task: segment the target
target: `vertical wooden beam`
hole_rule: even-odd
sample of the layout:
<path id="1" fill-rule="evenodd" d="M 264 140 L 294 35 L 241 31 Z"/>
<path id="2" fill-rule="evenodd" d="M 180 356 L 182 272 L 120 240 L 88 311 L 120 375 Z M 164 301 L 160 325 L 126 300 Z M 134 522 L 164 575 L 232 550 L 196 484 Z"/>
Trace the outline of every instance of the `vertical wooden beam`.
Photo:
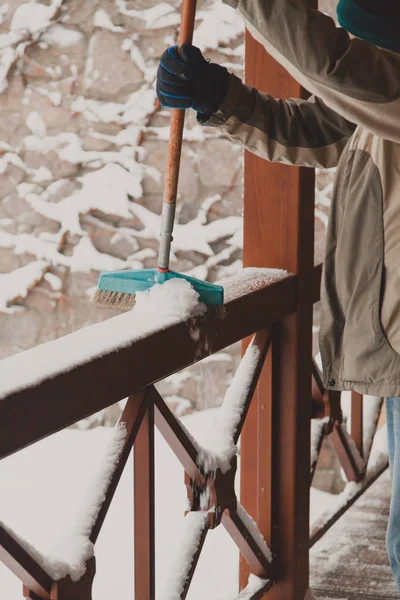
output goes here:
<path id="1" fill-rule="evenodd" d="M 361 457 L 363 457 L 363 396 L 356 392 L 351 392 L 351 435 L 359 451 Z"/>
<path id="2" fill-rule="evenodd" d="M 267 364 L 260 379 L 257 403 L 253 403 L 242 437 L 241 501 L 259 522 L 261 531 L 271 543 L 276 556 L 274 568 L 278 582 L 269 593 L 268 599 L 303 600 L 308 587 L 309 569 L 308 547 L 311 392 L 312 320 L 312 281 L 314 238 L 314 171 L 268 163 L 246 152 L 245 159 L 244 224 L 244 266 L 253 266 L 283 268 L 298 275 L 297 313 L 281 323 L 280 345 L 276 359 L 280 365 L 279 369 L 274 368 L 274 389 L 273 406 L 267 409 L 267 423 L 257 429 L 256 412 L 263 401 L 269 402 L 269 396 L 271 368 Z M 303 95 L 302 88 L 246 33 L 246 83 L 277 97 L 284 98 Z M 261 519 L 262 506 L 254 513 L 255 497 L 259 498 L 259 482 L 256 476 L 270 452 L 265 447 L 274 448 L 270 477 L 271 497 L 277 508 L 276 516 L 271 509 L 271 502 L 265 502 L 266 520 Z M 255 464 L 249 468 L 251 461 L 248 455 L 254 451 L 257 445 Z M 241 569 L 241 586 L 247 574 L 242 562 Z"/>
<path id="3" fill-rule="evenodd" d="M 256 522 L 260 531 L 271 547 L 271 523 L 273 511 L 273 506 L 271 494 L 272 462 L 272 447 L 271 443 L 272 437 L 271 426 L 273 421 L 272 416 L 272 376 L 274 344 L 269 350 L 242 430 L 241 439 L 241 478 L 240 501 Z M 240 560 L 240 588 L 244 589 L 247 585 L 249 576 L 251 572 L 250 567 L 242 554 Z M 247 347 L 249 340 L 246 340 L 243 345 L 243 351 Z M 272 327 L 271 336 L 273 345 L 274 335 L 274 329 Z"/>
<path id="4" fill-rule="evenodd" d="M 155 478 L 154 459 L 154 405 L 148 398 L 148 407 L 135 441 L 134 450 L 134 535 L 135 557 L 135 598 L 142 600 L 155 600 L 155 522 L 154 499 Z"/>

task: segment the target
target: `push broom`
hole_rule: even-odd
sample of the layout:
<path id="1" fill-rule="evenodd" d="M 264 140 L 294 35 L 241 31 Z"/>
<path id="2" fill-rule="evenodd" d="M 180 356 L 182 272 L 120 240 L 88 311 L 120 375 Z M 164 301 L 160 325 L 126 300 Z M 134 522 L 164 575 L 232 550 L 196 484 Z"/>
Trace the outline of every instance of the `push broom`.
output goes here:
<path id="1" fill-rule="evenodd" d="M 165 175 L 159 251 L 157 269 L 130 270 L 113 272 L 101 272 L 97 289 L 92 299 L 92 303 L 105 307 L 110 307 L 128 310 L 134 306 L 136 293 L 147 290 L 157 284 L 161 284 L 173 279 L 183 279 L 189 282 L 199 295 L 199 301 L 209 305 L 215 305 L 216 314 L 223 313 L 223 287 L 169 270 L 170 252 L 175 215 L 178 181 L 184 123 L 185 111 L 180 109 L 172 109 L 167 164 Z M 192 44 L 196 6 L 196 0 L 183 0 L 182 6 L 179 41 L 179 49 L 184 43 Z"/>

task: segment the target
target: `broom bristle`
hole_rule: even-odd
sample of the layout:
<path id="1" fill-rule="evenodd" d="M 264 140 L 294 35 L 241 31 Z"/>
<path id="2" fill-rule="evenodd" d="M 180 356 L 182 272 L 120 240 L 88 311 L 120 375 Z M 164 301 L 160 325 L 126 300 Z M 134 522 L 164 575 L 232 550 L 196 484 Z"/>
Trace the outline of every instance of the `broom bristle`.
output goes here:
<path id="1" fill-rule="evenodd" d="M 226 309 L 224 305 L 207 305 L 207 311 L 213 319 L 222 320 L 226 318 L 227 317 L 227 313 Z"/>
<path id="2" fill-rule="evenodd" d="M 109 291 L 97 289 L 90 299 L 92 303 L 98 306 L 108 308 L 113 308 L 127 311 L 132 309 L 135 304 L 135 295 L 126 293 Z"/>
<path id="3" fill-rule="evenodd" d="M 96 289 L 96 290 L 90 297 L 92 304 L 106 308 L 113 308 L 127 311 L 132 309 L 135 304 L 135 295 L 133 294 Z M 217 320 L 225 319 L 227 314 L 226 309 L 223 305 L 207 305 L 208 312 L 212 318 L 219 319 Z"/>

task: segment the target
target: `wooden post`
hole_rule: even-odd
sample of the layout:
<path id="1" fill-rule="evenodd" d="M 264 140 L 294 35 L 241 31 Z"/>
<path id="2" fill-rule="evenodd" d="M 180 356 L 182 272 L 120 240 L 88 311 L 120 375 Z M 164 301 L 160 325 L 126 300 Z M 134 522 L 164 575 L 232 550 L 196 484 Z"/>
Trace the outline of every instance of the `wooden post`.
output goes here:
<path id="1" fill-rule="evenodd" d="M 155 476 L 154 467 L 154 406 L 147 394 L 148 407 L 135 441 L 134 448 L 134 534 L 135 556 L 135 598 L 142 600 L 155 600 L 155 524 L 154 501 Z"/>
<path id="2" fill-rule="evenodd" d="M 272 356 L 266 364 L 242 436 L 241 502 L 257 521 L 261 531 L 272 546 L 276 557 L 273 571 L 276 575 L 277 583 L 268 594 L 268 598 L 275 600 L 303 600 L 308 588 L 309 570 L 308 553 L 311 391 L 312 323 L 312 281 L 314 238 L 314 170 L 271 164 L 246 152 L 245 158 L 244 221 L 244 266 L 283 268 L 298 275 L 297 312 L 283 321 L 278 332 L 279 343 L 273 342 Z M 279 98 L 300 97 L 303 89 L 246 33 L 246 83 Z M 247 580 L 248 569 L 241 561 L 241 588 Z M 273 401 L 271 405 L 271 373 Z"/>

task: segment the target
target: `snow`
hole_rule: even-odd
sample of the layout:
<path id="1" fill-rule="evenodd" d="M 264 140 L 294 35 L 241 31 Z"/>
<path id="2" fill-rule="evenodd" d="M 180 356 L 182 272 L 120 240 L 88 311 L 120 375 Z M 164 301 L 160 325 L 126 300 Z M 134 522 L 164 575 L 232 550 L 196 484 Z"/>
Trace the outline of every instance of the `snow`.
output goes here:
<path id="1" fill-rule="evenodd" d="M 3 527 L 16 542 L 56 581 L 69 574 L 74 581 L 80 580 L 86 569 L 86 561 L 93 555 L 94 547 L 86 537 L 76 535 L 64 539 L 60 538 L 59 541 L 63 546 L 59 549 L 52 549 L 48 555 L 43 553 L 23 537 L 18 534 L 4 523 L 0 522 Z"/>
<path id="2" fill-rule="evenodd" d="M 89 237 L 84 235 L 75 247 L 73 251 L 72 258 L 70 262 L 70 267 L 72 272 L 84 272 L 88 273 L 92 270 L 98 271 L 109 270 L 120 270 L 127 267 L 127 262 L 122 260 L 100 252 L 94 247 Z M 129 265 L 131 269 L 142 268 L 142 263 L 138 262 L 130 262 Z"/>
<path id="3" fill-rule="evenodd" d="M 61 291 L 62 287 L 62 280 L 58 276 L 48 272 L 44 275 L 44 280 L 46 280 L 49 284 L 51 286 L 52 290 L 56 292 Z"/>
<path id="4" fill-rule="evenodd" d="M 356 465 L 359 472 L 362 473 L 364 469 L 364 464 L 365 466 L 364 460 L 361 456 L 355 443 L 349 432 L 348 432 L 344 423 L 343 423 L 338 426 L 341 428 L 345 438 L 347 441 L 349 447 L 354 459 Z"/>
<path id="5" fill-rule="evenodd" d="M 248 585 L 242 591 L 238 596 L 236 596 L 235 600 L 252 600 L 253 596 L 264 587 L 267 581 L 256 576 L 257 575 L 250 574 L 248 581 Z"/>
<path id="6" fill-rule="evenodd" d="M 30 85 L 27 89 L 28 89 L 42 96 L 47 97 L 52 104 L 57 107 L 61 105 L 62 97 L 61 93 L 56 89 L 49 89 Z M 51 82 L 50 85 L 51 86 L 55 84 L 55 82 Z"/>
<path id="7" fill-rule="evenodd" d="M 239 217 L 229 217 L 204 225 L 201 219 L 196 217 L 187 223 L 183 224 L 176 223 L 174 227 L 174 239 L 172 247 L 173 258 L 176 252 L 190 250 L 202 254 L 213 258 L 214 252 L 209 244 L 225 239 L 229 245 L 236 232 L 242 230 L 242 219 Z M 130 208 L 131 212 L 142 222 L 144 229 L 135 232 L 136 238 L 153 239 L 158 241 L 161 223 L 161 217 L 138 203 L 131 203 Z"/>
<path id="8" fill-rule="evenodd" d="M 142 72 L 146 82 L 151 83 L 154 81 L 157 71 L 158 67 L 158 63 L 154 61 L 147 63 L 139 47 L 134 41 L 139 37 L 135 34 L 130 38 L 126 38 L 123 42 L 121 46 L 122 49 L 130 53 L 130 58 Z"/>
<path id="9" fill-rule="evenodd" d="M 221 137 L 221 135 L 218 131 L 214 133 L 206 133 L 203 126 L 196 125 L 191 128 L 184 128 L 183 135 L 183 140 L 190 142 L 203 142 L 207 139 L 209 139 Z M 168 141 L 170 136 L 170 126 L 159 127 L 161 126 L 155 127 L 150 126 L 146 128 L 146 132 L 154 135 L 149 135 L 149 139 L 157 139 L 163 141 Z"/>
<path id="10" fill-rule="evenodd" d="M 126 146 L 121 148 L 119 152 L 110 151 L 106 152 L 86 151 L 82 148 L 82 141 L 77 134 L 71 133 L 64 133 L 59 135 L 40 138 L 39 136 L 33 135 L 26 137 L 24 141 L 25 148 L 28 150 L 46 153 L 50 151 L 55 151 L 61 160 L 74 164 L 82 164 L 86 165 L 90 168 L 99 168 L 93 175 L 96 176 L 103 165 L 108 165 L 110 171 L 121 166 L 135 178 L 136 182 L 134 191 L 130 192 L 135 198 L 141 198 L 143 193 L 141 182 L 146 173 L 158 182 L 160 179 L 160 174 L 156 169 L 144 164 L 139 164 L 135 157 L 135 152 L 134 148 Z M 113 205 L 111 196 L 108 202 L 110 210 Z"/>
<path id="11" fill-rule="evenodd" d="M 221 45 L 229 46 L 231 42 L 241 35 L 244 30 L 243 21 L 238 13 L 218 0 L 211 5 L 209 10 L 199 10 L 197 14 L 197 18 L 202 20 L 202 22 L 195 31 L 194 35 L 195 45 L 199 47 L 202 51 L 209 49 L 216 49 Z"/>
<path id="12" fill-rule="evenodd" d="M 178 534 L 174 538 L 174 543 L 171 551 L 174 555 L 169 568 L 169 576 L 166 582 L 162 586 L 162 590 L 160 594 L 160 600 L 180 600 L 184 589 L 184 585 L 188 575 L 196 552 L 199 547 L 203 533 L 207 526 L 207 512 L 189 512 L 186 516 Z"/>
<path id="13" fill-rule="evenodd" d="M 35 286 L 37 282 L 41 280 L 49 265 L 44 261 L 34 261 L 9 273 L 4 274 L 0 274 L 0 312 L 13 312 L 9 305 L 17 299 L 25 298 L 31 288 Z"/>
<path id="14" fill-rule="evenodd" d="M 182 417 L 186 412 L 191 410 L 192 406 L 190 401 L 185 398 L 175 395 L 169 395 L 164 397 L 165 401 L 170 408 L 173 407 L 173 412 L 176 417 Z"/>
<path id="15" fill-rule="evenodd" d="M 39 213 L 49 219 L 59 222 L 61 231 L 68 231 L 80 235 L 84 234 L 80 224 L 80 216 L 86 214 L 92 210 L 97 210 L 127 219 L 131 218 L 135 210 L 129 197 L 139 198 L 142 193 L 141 181 L 143 177 L 143 172 L 131 173 L 118 164 L 110 163 L 92 173 L 88 173 L 80 178 L 81 189 L 57 203 L 48 201 L 48 193 L 44 192 L 40 195 L 31 193 L 26 196 L 26 201 Z"/>
<path id="16" fill-rule="evenodd" d="M 114 136 L 100 133 L 96 131 L 90 130 L 89 135 L 94 138 L 103 140 L 108 141 L 118 146 L 133 146 L 137 152 L 144 149 L 137 145 L 142 130 L 141 127 L 132 125 L 125 127 Z"/>
<path id="17" fill-rule="evenodd" d="M 238 504 L 237 509 L 237 513 L 240 518 L 248 530 L 253 531 L 255 541 L 264 555 L 271 564 L 272 561 L 272 554 L 262 534 L 258 531 L 256 523 L 253 519 L 247 512 L 242 505 Z"/>
<path id="18" fill-rule="evenodd" d="M 0 54 L 0 95 L 8 86 L 8 82 L 7 77 L 10 70 L 12 66 L 16 60 L 16 56 L 15 52 L 12 48 L 8 47 L 3 49 Z"/>
<path id="19" fill-rule="evenodd" d="M 205 305 L 198 302 L 199 295 L 186 280 L 179 279 L 172 279 L 161 285 L 157 284 L 145 292 L 141 292 L 136 295 L 135 312 L 140 319 L 150 324 L 155 315 L 163 315 L 176 322 L 183 322 L 194 316 L 200 315 L 205 313 L 207 309 Z"/>
<path id="20" fill-rule="evenodd" d="M 198 303 L 198 293 L 184 280 L 173 279 L 162 285 L 155 285 L 150 291 L 137 293 L 135 309 L 101 323 L 92 325 L 60 339 L 39 345 L 24 352 L 22 356 L 18 354 L 0 361 L 0 398 L 30 385 L 36 385 L 45 379 L 70 370 L 79 365 L 116 350 L 126 347 L 150 334 L 186 320 L 204 311 L 205 307 Z M 22 369 L 25 374 L 22 382 L 20 374 Z M 42 268 L 48 267 L 43 263 Z"/>
<path id="21" fill-rule="evenodd" d="M 198 212 L 197 218 L 198 218 L 200 222 L 204 225 L 206 224 L 208 219 L 208 215 L 215 203 L 216 203 L 222 200 L 221 194 L 216 194 L 206 198 L 202 203 Z"/>
<path id="22" fill-rule="evenodd" d="M 203 443 L 204 447 L 199 455 L 204 465 L 205 471 L 214 471 L 219 467 L 224 474 L 229 470 L 231 461 L 237 452 L 237 448 L 234 437 L 242 416 L 245 402 L 252 383 L 260 356 L 260 350 L 255 344 L 250 344 L 238 367 L 220 408 L 213 426 L 208 429 L 207 438 Z"/>
<path id="23" fill-rule="evenodd" d="M 370 453 L 377 422 L 378 422 L 382 402 L 382 398 L 373 396 L 363 395 L 363 441 L 364 457 L 368 457 Z M 342 392 L 341 397 L 341 405 L 344 419 L 348 431 L 351 431 L 351 392 Z"/>
<path id="24" fill-rule="evenodd" d="M 11 234 L 4 231 L 0 231 L 0 248 L 13 248 L 14 254 L 19 255 L 27 253 L 32 255 L 39 260 L 45 260 L 49 264 L 56 266 L 71 266 L 71 257 L 63 255 L 58 251 L 57 244 L 53 242 L 46 241 L 28 234 Z"/>
<path id="25" fill-rule="evenodd" d="M 40 114 L 35 111 L 31 111 L 26 120 L 26 124 L 29 130 L 35 135 L 43 138 L 46 134 L 46 126 L 44 121 Z"/>
<path id="26" fill-rule="evenodd" d="M 15 153 L 11 152 L 6 152 L 0 160 L 0 175 L 6 172 L 10 164 L 22 170 L 27 171 L 28 170 L 25 164 L 19 156 Z"/>
<path id="27" fill-rule="evenodd" d="M 83 40 L 84 38 L 83 34 L 79 31 L 73 29 L 69 29 L 58 24 L 54 24 L 45 31 L 41 36 L 41 40 L 47 44 L 52 45 L 56 45 L 62 47 L 68 47 L 76 44 Z"/>
<path id="28" fill-rule="evenodd" d="M 225 302 L 230 302 L 242 296 L 256 291 L 281 280 L 291 275 L 286 271 L 280 269 L 248 267 L 243 269 L 234 275 L 225 279 L 222 279 L 219 283 L 224 286 L 225 294 Z"/>
<path id="29" fill-rule="evenodd" d="M 117 26 L 114 25 L 109 15 L 105 9 L 98 9 L 95 14 L 93 23 L 95 27 L 106 29 L 112 32 L 119 32 L 124 31 L 123 27 Z"/>
<path id="30" fill-rule="evenodd" d="M 146 29 L 157 29 L 179 24 L 180 20 L 180 16 L 173 6 L 167 3 L 162 2 L 157 4 L 152 8 L 140 10 L 128 10 L 126 7 L 126 0 L 115 0 L 118 10 L 124 15 L 137 18 L 143 21 Z"/>
<path id="31" fill-rule="evenodd" d="M 215 354 L 214 354 L 207 357 L 202 360 L 199 364 L 203 365 L 213 363 L 223 362 L 224 363 L 232 363 L 232 356 L 229 354 L 225 352 L 220 352 Z"/>
<path id="32" fill-rule="evenodd" d="M 38 169 L 32 179 L 33 183 L 41 183 L 46 181 L 50 181 L 53 179 L 53 175 L 51 171 L 47 168 L 43 166 Z"/>
<path id="33" fill-rule="evenodd" d="M 329 422 L 329 417 L 321 419 L 312 419 L 311 422 L 311 467 L 317 463 L 318 459 L 318 454 L 319 446 L 323 432 L 324 425 Z"/>
<path id="34" fill-rule="evenodd" d="M 387 434 L 386 425 L 377 430 L 375 434 L 369 459 L 365 480 L 359 483 L 353 482 L 349 482 L 341 494 L 334 496 L 326 510 L 312 514 L 315 520 L 311 524 L 311 531 L 322 526 L 339 510 L 347 505 L 349 501 L 357 495 L 379 471 L 385 468 L 388 464 Z"/>
<path id="35" fill-rule="evenodd" d="M 12 498 L 9 490 L 5 490 L 0 501 L 2 517 L 7 523 L 1 523 L 5 528 L 55 581 L 69 575 L 73 581 L 79 580 L 85 572 L 85 563 L 93 554 L 93 544 L 88 540 L 105 497 L 106 492 L 126 438 L 126 431 L 124 427 L 118 426 L 107 431 L 106 444 L 98 446 L 99 455 L 97 469 L 93 475 L 86 467 L 85 495 L 79 494 L 79 501 L 72 494 L 80 490 L 68 490 L 72 497 L 67 520 L 60 523 L 55 518 L 57 512 L 44 497 L 43 499 L 46 510 L 46 518 L 49 528 L 45 531 L 41 531 L 34 522 L 29 522 L 17 512 L 15 515 L 11 502 Z M 68 439 L 66 430 L 45 443 L 55 446 L 55 451 L 60 452 L 59 441 Z M 27 458 L 27 452 L 21 454 L 26 460 L 34 460 L 40 452 L 39 445 L 30 450 L 31 455 Z M 18 457 L 13 457 L 2 462 L 0 469 L 7 471 L 7 461 L 18 464 Z M 59 489 L 52 492 L 63 505 L 68 506 Z M 19 532 L 24 527 L 29 533 L 29 543 Z M 63 457 L 64 466 L 68 468 L 68 456 Z M 30 463 L 30 468 L 37 469 L 38 465 Z M 75 476 L 79 480 L 83 474 L 78 472 Z M 11 483 L 11 493 L 15 491 Z M 47 463 L 50 457 L 46 457 Z M 61 482 L 63 476 L 61 470 Z"/>
<path id="36" fill-rule="evenodd" d="M 310 503 L 310 511 L 311 523 L 313 524 L 328 510 L 333 507 L 335 508 L 334 513 L 336 510 L 338 495 L 331 494 L 318 489 L 314 487 L 311 488 Z"/>
<path id="37" fill-rule="evenodd" d="M 8 3 L 4 3 L 4 4 L 0 6 L 0 25 L 2 24 L 6 15 L 8 11 L 9 5 Z"/>
<path id="38" fill-rule="evenodd" d="M 53 0 L 49 6 L 31 1 L 18 6 L 13 16 L 10 27 L 10 31 L 17 31 L 24 30 L 28 31 L 31 35 L 35 36 L 48 27 L 52 19 L 55 17 L 57 10 L 62 4 L 62 0 Z"/>

